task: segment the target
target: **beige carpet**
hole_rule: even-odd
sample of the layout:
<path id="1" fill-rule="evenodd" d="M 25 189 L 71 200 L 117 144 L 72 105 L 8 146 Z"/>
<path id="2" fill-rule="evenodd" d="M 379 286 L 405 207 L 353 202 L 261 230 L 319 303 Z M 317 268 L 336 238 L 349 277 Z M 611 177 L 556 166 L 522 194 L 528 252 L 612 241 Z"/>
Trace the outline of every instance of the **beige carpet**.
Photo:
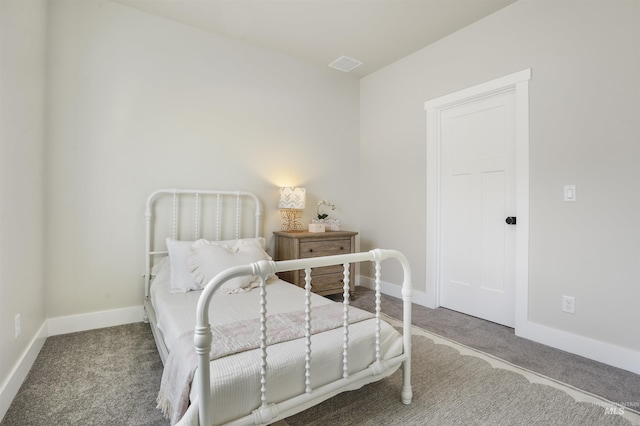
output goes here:
<path id="1" fill-rule="evenodd" d="M 316 407 L 286 419 L 285 425 L 463 425 L 640 425 L 640 417 L 624 405 L 617 408 L 606 401 L 422 330 L 415 327 L 413 341 L 413 404 L 406 406 L 400 402 L 401 375 L 399 371 L 389 378 L 354 391 L 341 394 Z M 5 426 L 77 425 L 167 425 L 155 403 L 162 372 L 162 366 L 148 325 L 139 323 L 48 338 L 31 371 L 0 425 Z M 629 405 L 637 407 L 638 401 L 628 401 Z M 620 415 L 611 412 L 625 412 Z"/>
<path id="2" fill-rule="evenodd" d="M 412 378 L 414 393 L 413 403 L 407 407 L 400 402 L 401 371 L 382 381 L 366 386 L 359 390 L 342 394 L 304 412 L 285 420 L 289 426 L 316 425 L 640 425 L 640 416 L 626 406 L 615 405 L 599 397 L 587 393 L 467 347 L 414 327 Z M 397 320 L 387 319 L 395 325 L 401 326 Z"/>

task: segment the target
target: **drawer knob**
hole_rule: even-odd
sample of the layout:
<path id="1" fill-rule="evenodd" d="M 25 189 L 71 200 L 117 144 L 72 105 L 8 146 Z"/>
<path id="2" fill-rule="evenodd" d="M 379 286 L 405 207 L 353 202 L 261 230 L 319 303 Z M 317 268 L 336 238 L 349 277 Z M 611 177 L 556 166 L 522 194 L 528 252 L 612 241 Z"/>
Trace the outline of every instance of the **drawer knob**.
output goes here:
<path id="1" fill-rule="evenodd" d="M 344 250 L 344 246 L 343 248 L 341 245 L 340 250 Z"/>
<path id="2" fill-rule="evenodd" d="M 309 249 L 309 252 L 313 252 L 313 249 Z"/>

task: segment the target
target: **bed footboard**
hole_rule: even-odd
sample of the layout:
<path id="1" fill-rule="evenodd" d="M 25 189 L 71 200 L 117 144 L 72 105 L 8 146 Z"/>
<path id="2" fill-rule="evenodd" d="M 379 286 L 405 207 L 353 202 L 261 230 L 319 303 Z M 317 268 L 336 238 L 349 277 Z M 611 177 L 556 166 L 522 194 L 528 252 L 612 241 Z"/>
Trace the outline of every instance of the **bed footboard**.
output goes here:
<path id="1" fill-rule="evenodd" d="M 403 375 L 403 385 L 400 398 L 404 404 L 410 404 L 412 399 L 411 378 L 411 304 L 412 290 L 410 266 L 405 256 L 397 250 L 376 249 L 368 252 L 282 261 L 261 261 L 247 265 L 230 268 L 220 273 L 210 281 L 203 291 L 198 303 L 194 340 L 198 364 L 199 424 L 204 425 L 211 425 L 214 418 L 211 405 L 206 402 L 211 400 L 210 375 L 210 354 L 212 342 L 212 335 L 208 314 L 212 296 L 219 287 L 229 279 L 249 275 L 260 277 L 261 307 L 260 316 L 261 334 L 261 406 L 250 414 L 230 424 L 268 424 L 292 415 L 321 402 L 345 390 L 352 390 L 385 377 L 393 372 L 398 365 L 402 363 Z M 306 341 L 305 366 L 305 393 L 278 403 L 268 403 L 266 393 L 268 385 L 267 378 L 267 332 L 266 325 L 267 311 L 266 300 L 266 279 L 275 273 L 302 269 L 306 271 L 305 337 Z M 310 330 L 311 306 L 309 300 L 311 289 L 311 269 L 331 265 L 344 265 L 344 299 L 343 377 L 336 381 L 314 389 L 310 383 L 312 351 Z M 348 315 L 349 309 L 349 264 L 368 261 L 375 263 L 376 300 L 375 313 L 376 328 L 375 361 L 366 369 L 350 374 L 348 369 L 349 327 Z M 402 288 L 403 308 L 403 351 L 401 355 L 385 360 L 381 359 L 380 350 L 380 328 L 381 324 L 380 291 L 381 262 L 387 259 L 395 259 L 400 262 L 404 273 Z"/>

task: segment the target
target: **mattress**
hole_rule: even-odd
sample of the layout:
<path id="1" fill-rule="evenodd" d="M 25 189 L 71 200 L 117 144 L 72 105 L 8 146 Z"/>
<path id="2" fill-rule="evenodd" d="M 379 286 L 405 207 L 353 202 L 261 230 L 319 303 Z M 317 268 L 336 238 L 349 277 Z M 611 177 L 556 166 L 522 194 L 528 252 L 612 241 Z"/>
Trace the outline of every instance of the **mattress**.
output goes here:
<path id="1" fill-rule="evenodd" d="M 255 349 L 224 357 L 211 361 L 211 384 L 215 424 L 225 423 L 248 414 L 260 406 L 260 349 Z M 169 351 L 177 345 L 181 335 L 194 329 L 196 307 L 201 291 L 193 291 L 185 293 L 170 293 L 169 274 L 161 270 L 155 278 L 151 286 L 150 296 L 156 313 L 157 326 Z M 276 344 L 268 347 L 267 402 L 279 402 L 303 393 L 305 388 L 305 342 L 303 338 Z M 311 387 L 315 388 L 339 379 L 343 376 L 343 350 L 344 328 L 335 329 L 312 335 Z M 260 292 L 258 288 L 244 293 L 229 294 L 219 291 L 213 297 L 209 309 L 210 320 L 213 325 L 228 324 L 260 317 Z M 349 325 L 348 372 L 352 373 L 365 369 L 375 361 L 375 319 L 370 319 Z M 268 315 L 299 311 L 305 308 L 305 290 L 274 277 L 268 280 L 266 286 Z M 387 359 L 402 354 L 402 335 L 388 324 L 382 321 L 381 330 L 381 359 Z M 311 308 L 335 302 L 324 297 L 311 294 Z M 195 383 L 199 378 L 196 373 L 190 396 L 191 402 L 198 401 Z M 198 416 L 190 409 L 182 423 L 188 424 Z"/>

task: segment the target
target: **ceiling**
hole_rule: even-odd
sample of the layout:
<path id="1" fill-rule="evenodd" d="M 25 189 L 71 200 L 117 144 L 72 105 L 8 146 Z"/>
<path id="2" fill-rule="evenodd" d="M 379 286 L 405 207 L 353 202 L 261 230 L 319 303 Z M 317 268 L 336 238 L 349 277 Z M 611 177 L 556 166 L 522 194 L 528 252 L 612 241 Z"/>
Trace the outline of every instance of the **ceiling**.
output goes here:
<path id="1" fill-rule="evenodd" d="M 343 55 L 361 61 L 361 65 L 348 73 L 359 78 L 376 71 L 516 1 L 512 0 L 275 0 L 112 0 L 118 3 L 213 33 L 284 53 L 297 58 L 324 66 Z"/>

